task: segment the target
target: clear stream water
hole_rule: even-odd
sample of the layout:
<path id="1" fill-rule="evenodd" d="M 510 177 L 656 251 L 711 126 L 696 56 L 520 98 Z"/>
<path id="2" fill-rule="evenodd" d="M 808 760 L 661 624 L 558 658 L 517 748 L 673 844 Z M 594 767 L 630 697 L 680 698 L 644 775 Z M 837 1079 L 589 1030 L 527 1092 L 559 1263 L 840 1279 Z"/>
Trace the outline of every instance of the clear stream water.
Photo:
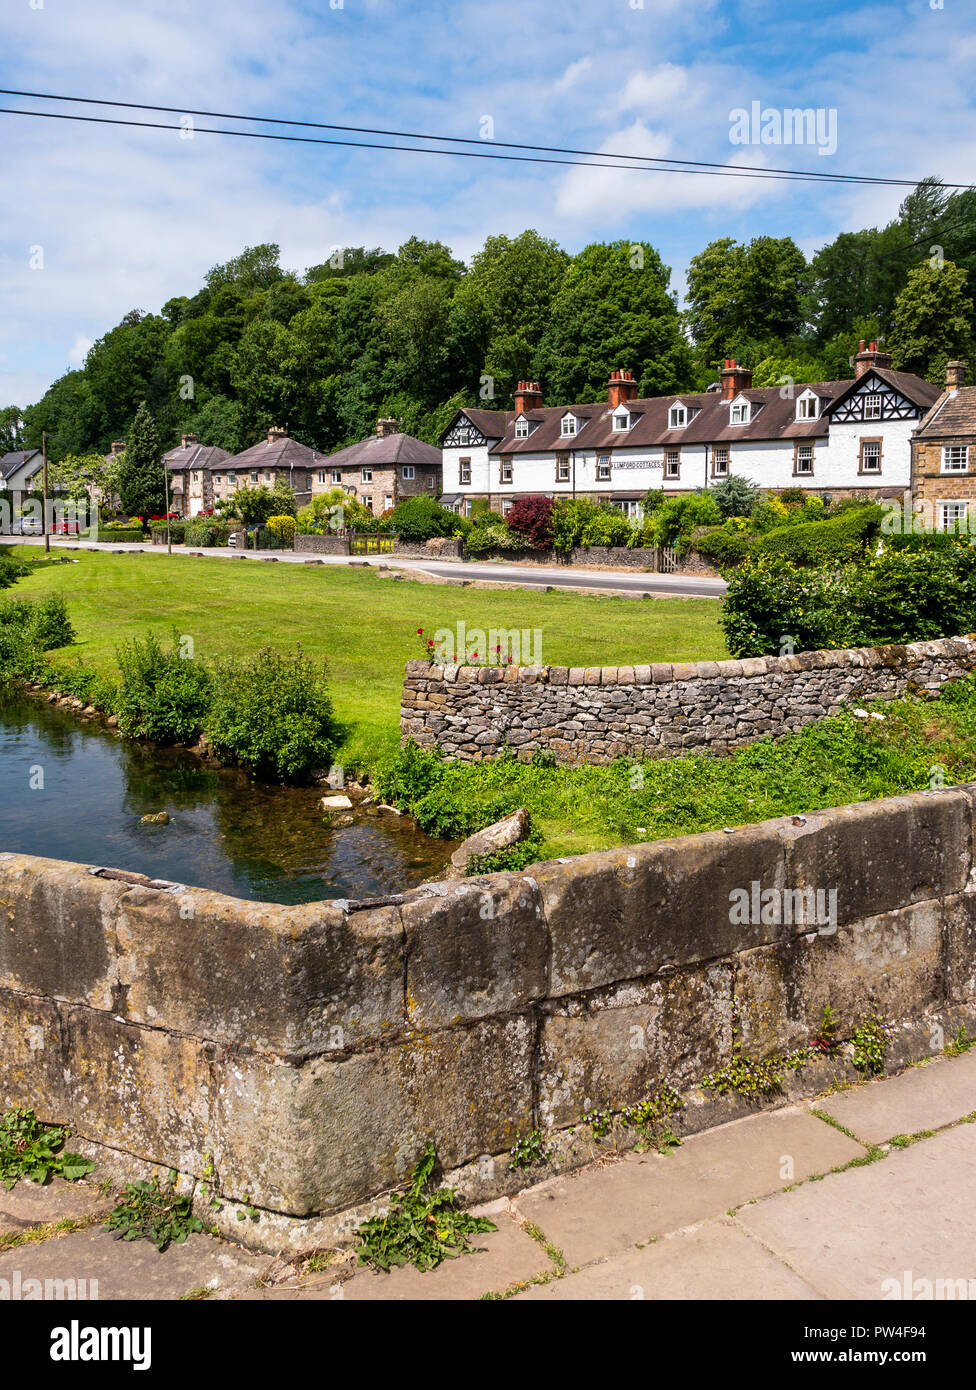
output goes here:
<path id="1" fill-rule="evenodd" d="M 326 822 L 318 802 L 330 788 L 274 786 L 257 782 L 240 771 L 207 769 L 187 750 L 133 744 L 96 725 L 81 724 L 76 716 L 0 688 L 0 850 L 123 869 L 245 898 L 291 904 L 338 897 L 357 898 L 405 890 L 444 868 L 454 845 L 424 836 L 407 818 L 359 813 L 353 826 L 334 828 Z M 143 814 L 168 811 L 170 825 L 140 824 Z"/>

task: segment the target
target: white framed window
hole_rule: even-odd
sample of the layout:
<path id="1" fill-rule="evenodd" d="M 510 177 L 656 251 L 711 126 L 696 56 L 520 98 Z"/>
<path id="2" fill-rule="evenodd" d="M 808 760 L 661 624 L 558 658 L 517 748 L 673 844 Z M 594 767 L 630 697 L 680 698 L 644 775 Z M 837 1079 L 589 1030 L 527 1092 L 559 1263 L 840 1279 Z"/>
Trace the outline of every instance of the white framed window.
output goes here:
<path id="1" fill-rule="evenodd" d="M 236 471 L 228 474 L 228 482 L 236 485 L 237 479 Z"/>
<path id="2" fill-rule="evenodd" d="M 505 500 L 502 504 L 502 516 L 504 517 L 508 515 L 515 503 L 511 500 Z"/>
<path id="3" fill-rule="evenodd" d="M 728 474 L 729 462 L 729 450 L 728 446 L 715 446 L 713 453 L 713 467 L 712 471 L 714 476 L 725 476 Z"/>
<path id="4" fill-rule="evenodd" d="M 665 451 L 664 462 L 664 474 L 666 478 L 672 478 L 677 479 L 680 475 L 680 451 L 676 449 Z"/>
<path id="5" fill-rule="evenodd" d="M 861 473 L 881 473 L 881 442 L 877 440 L 862 440 L 861 445 Z"/>
<path id="6" fill-rule="evenodd" d="M 432 474 L 427 477 L 427 485 L 428 489 L 436 489 L 437 480 L 435 475 Z"/>
<path id="7" fill-rule="evenodd" d="M 802 443 L 797 445 L 795 463 L 795 474 L 800 475 L 813 473 L 813 443 Z"/>
<path id="8" fill-rule="evenodd" d="M 265 472 L 265 482 L 272 482 L 272 472 Z"/>
<path id="9" fill-rule="evenodd" d="M 223 480 L 222 475 L 215 475 L 214 481 L 218 484 L 221 484 Z"/>
<path id="10" fill-rule="evenodd" d="M 317 480 L 319 484 L 324 484 L 326 480 L 325 471 L 320 469 L 317 474 Z"/>
<path id="11" fill-rule="evenodd" d="M 461 458 L 459 461 L 459 482 L 463 485 L 470 485 L 471 481 L 471 462 L 470 458 Z"/>
<path id="12" fill-rule="evenodd" d="M 557 469 L 556 473 L 557 481 L 562 482 L 569 481 L 570 475 L 570 463 L 568 458 L 557 458 Z"/>
<path id="13" fill-rule="evenodd" d="M 882 395 L 873 393 L 866 396 L 864 402 L 864 418 L 868 420 L 878 420 L 882 419 L 883 399 Z"/>
<path id="14" fill-rule="evenodd" d="M 561 437 L 571 437 L 576 435 L 577 431 L 577 421 L 575 417 L 571 415 L 565 415 L 561 421 Z"/>
<path id="15" fill-rule="evenodd" d="M 629 412 L 624 411 L 613 414 L 613 430 L 616 432 L 627 431 L 630 427 L 630 417 Z"/>
<path id="16" fill-rule="evenodd" d="M 511 483 L 513 476 L 512 462 L 511 459 L 502 459 L 500 467 L 500 481 L 503 483 Z"/>
<path id="17" fill-rule="evenodd" d="M 466 499 L 463 505 L 463 515 L 470 517 L 472 513 L 472 503 L 470 499 Z"/>
<path id="18" fill-rule="evenodd" d="M 966 472 L 969 468 L 969 445 L 944 445 L 942 451 L 942 473 Z"/>
<path id="19" fill-rule="evenodd" d="M 814 420 L 818 418 L 820 402 L 816 396 L 809 394 L 800 397 L 797 403 L 796 419 L 800 420 Z"/>
<path id="20" fill-rule="evenodd" d="M 527 438 L 529 433 L 528 421 L 524 418 L 516 419 L 514 433 L 516 438 Z"/>
<path id="21" fill-rule="evenodd" d="M 687 409 L 684 405 L 679 403 L 671 406 L 669 410 L 669 428 L 680 428 L 685 426 L 687 422 Z"/>
<path id="22" fill-rule="evenodd" d="M 403 480 L 413 480 L 415 476 L 415 467 L 411 465 L 404 465 L 402 471 L 402 476 Z"/>
<path id="23" fill-rule="evenodd" d="M 337 469 L 333 469 L 331 472 L 331 482 L 334 484 L 341 484 L 342 478 L 341 470 Z"/>
<path id="24" fill-rule="evenodd" d="M 364 483 L 372 482 L 373 471 L 371 467 L 363 467 L 361 471 L 361 481 Z"/>
<path id="25" fill-rule="evenodd" d="M 969 501 L 942 501 L 937 504 L 939 529 L 943 531 L 963 530 L 967 522 Z"/>
<path id="26" fill-rule="evenodd" d="M 258 473 L 255 471 L 250 473 L 250 480 L 252 484 L 256 484 L 259 479 Z"/>
<path id="27" fill-rule="evenodd" d="M 610 455 L 603 455 L 598 458 L 597 467 L 597 481 L 610 481 L 611 477 L 611 459 Z"/>
<path id="28" fill-rule="evenodd" d="M 730 423 L 733 425 L 739 425 L 748 423 L 750 418 L 750 403 L 747 401 L 737 401 L 732 404 L 730 411 Z"/>
<path id="29" fill-rule="evenodd" d="M 393 504 L 393 499 L 392 494 L 384 494 L 384 510 L 388 510 L 392 508 Z"/>

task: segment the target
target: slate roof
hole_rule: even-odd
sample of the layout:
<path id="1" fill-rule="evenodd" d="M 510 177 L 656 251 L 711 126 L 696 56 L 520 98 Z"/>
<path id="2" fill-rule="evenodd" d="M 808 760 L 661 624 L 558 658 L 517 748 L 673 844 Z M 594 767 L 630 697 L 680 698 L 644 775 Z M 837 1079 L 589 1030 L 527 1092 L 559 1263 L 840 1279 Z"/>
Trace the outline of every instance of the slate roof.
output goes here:
<path id="1" fill-rule="evenodd" d="M 534 427 L 527 438 L 514 437 L 514 414 L 503 438 L 489 450 L 494 454 L 532 453 L 576 449 L 610 449 L 614 447 L 664 447 L 694 444 L 822 437 L 827 434 L 830 408 L 857 385 L 856 379 L 795 385 L 793 398 L 782 398 L 779 387 L 749 388 L 737 393 L 731 400 L 747 399 L 754 405 L 749 423 L 741 425 L 730 424 L 730 402 L 717 391 L 634 399 L 626 404 L 633 421 L 627 432 L 612 429 L 612 413 L 607 402 L 534 408 L 526 417 Z M 921 408 L 928 408 L 939 392 L 915 375 L 871 368 Z M 796 398 L 810 390 L 822 400 L 820 419 L 797 420 Z M 677 402 L 687 406 L 691 418 L 683 428 L 669 427 L 669 408 Z M 581 422 L 575 436 L 562 437 L 560 421 L 569 412 Z"/>
<path id="2" fill-rule="evenodd" d="M 324 465 L 331 468 L 371 466 L 415 465 L 440 468 L 442 459 L 439 449 L 405 433 L 398 432 L 383 436 L 375 434 L 360 442 L 346 447 L 324 459 Z"/>
<path id="3" fill-rule="evenodd" d="M 12 451 L 4 454 L 0 459 L 0 477 L 5 481 L 34 457 L 41 459 L 41 450 L 37 449 L 22 451 Z"/>
<path id="4" fill-rule="evenodd" d="M 963 386 L 955 391 L 941 393 L 938 402 L 923 420 L 915 432 L 916 438 L 940 438 L 955 435 L 976 434 L 976 386 Z"/>
<path id="5" fill-rule="evenodd" d="M 231 457 L 227 451 L 215 446 L 203 446 L 199 444 L 176 447 L 163 455 L 163 462 L 172 471 L 181 471 L 187 469 L 202 470 L 213 469 Z"/>
<path id="6" fill-rule="evenodd" d="M 227 456 L 209 465 L 213 469 L 220 467 L 222 471 L 235 471 L 240 472 L 248 470 L 298 468 L 306 469 L 322 468 L 326 456 L 286 436 L 269 441 L 266 436 L 249 448 L 233 456 Z"/>

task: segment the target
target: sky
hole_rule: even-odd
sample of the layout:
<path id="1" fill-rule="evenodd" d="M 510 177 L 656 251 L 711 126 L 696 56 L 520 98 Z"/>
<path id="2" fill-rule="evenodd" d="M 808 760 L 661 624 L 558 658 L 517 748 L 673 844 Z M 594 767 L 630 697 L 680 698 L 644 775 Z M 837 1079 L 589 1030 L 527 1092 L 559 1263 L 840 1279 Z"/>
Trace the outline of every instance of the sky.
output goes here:
<path id="1" fill-rule="evenodd" d="M 0 88 L 466 137 L 525 143 L 746 165 L 976 183 L 976 7 L 971 0 L 798 0 L 441 0 L 1 0 Z M 689 258 L 716 237 L 792 236 L 808 256 L 840 232 L 890 221 L 907 189 L 773 182 L 752 178 L 566 167 L 265 141 L 49 120 L 0 115 L 0 405 L 32 403 L 129 310 L 158 311 L 167 298 L 197 292 L 208 269 L 259 242 L 279 242 L 283 266 L 301 271 L 343 245 L 397 247 L 411 235 L 445 242 L 465 261 L 492 235 L 534 228 L 574 252 L 594 240 L 648 240 L 661 252 L 680 297 Z M 836 144 L 733 144 L 733 111 L 814 108 L 836 123 Z M 180 118 L 1 96 L 0 106 L 179 123 Z"/>

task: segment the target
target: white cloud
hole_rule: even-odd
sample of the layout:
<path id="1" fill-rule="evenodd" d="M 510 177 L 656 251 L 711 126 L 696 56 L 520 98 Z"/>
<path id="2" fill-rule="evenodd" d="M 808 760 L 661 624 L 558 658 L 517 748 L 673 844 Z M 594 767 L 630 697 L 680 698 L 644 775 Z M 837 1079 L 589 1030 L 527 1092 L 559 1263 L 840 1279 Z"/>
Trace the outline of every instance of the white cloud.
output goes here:
<path id="1" fill-rule="evenodd" d="M 574 85 L 581 76 L 592 68 L 593 64 L 592 60 L 588 55 L 569 64 L 555 85 L 555 91 L 564 92 Z"/>
<path id="2" fill-rule="evenodd" d="M 733 174 L 737 164 L 762 164 L 751 149 L 747 155 L 738 152 L 724 164 L 730 175 L 710 176 L 702 173 L 652 172 L 634 168 L 583 166 L 564 176 L 557 193 L 555 210 L 560 217 L 589 223 L 612 222 L 636 212 L 666 212 L 718 206 L 741 209 L 785 186 L 776 182 Z M 673 153 L 671 135 L 650 129 L 637 119 L 630 126 L 608 137 L 600 147 L 602 152 L 664 160 Z"/>
<path id="3" fill-rule="evenodd" d="M 93 340 L 85 334 L 76 333 L 74 340 L 68 354 L 68 360 L 72 367 L 81 367 L 84 363 L 88 353 L 93 344 Z"/>
<path id="4" fill-rule="evenodd" d="M 674 103 L 687 104 L 689 93 L 689 82 L 687 70 L 669 62 L 650 70 L 639 70 L 631 75 L 619 97 L 620 110 L 639 110 L 646 113 L 672 108 Z"/>

